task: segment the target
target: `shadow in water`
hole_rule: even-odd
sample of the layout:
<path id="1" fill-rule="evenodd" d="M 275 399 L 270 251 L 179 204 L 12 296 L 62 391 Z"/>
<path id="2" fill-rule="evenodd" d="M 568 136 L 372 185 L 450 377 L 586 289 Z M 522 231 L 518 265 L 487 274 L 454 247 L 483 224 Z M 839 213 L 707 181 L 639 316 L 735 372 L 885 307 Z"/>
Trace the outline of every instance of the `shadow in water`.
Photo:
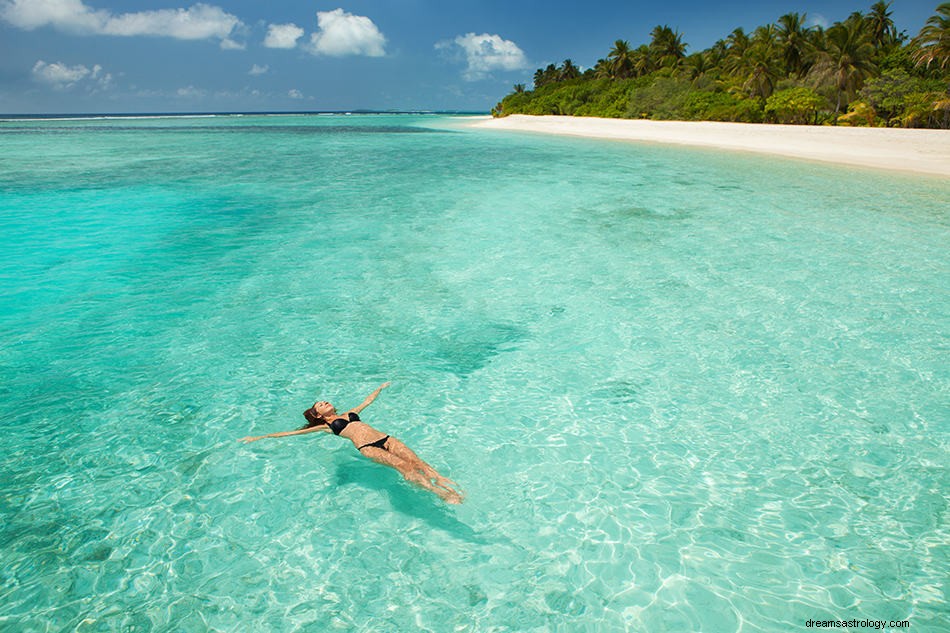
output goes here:
<path id="1" fill-rule="evenodd" d="M 387 494 L 393 509 L 398 512 L 425 521 L 431 528 L 444 531 L 458 538 L 472 543 L 485 544 L 491 543 L 494 539 L 487 539 L 455 516 L 454 511 L 434 494 L 416 487 L 402 480 L 401 475 L 395 471 L 367 460 L 360 460 L 337 464 L 335 476 L 335 487 L 353 485 L 370 490 L 376 490 Z"/>
<path id="2" fill-rule="evenodd" d="M 420 340 L 419 350 L 433 367 L 465 377 L 485 367 L 498 355 L 516 349 L 520 343 L 530 338 L 530 333 L 527 329 L 517 325 L 501 322 L 486 321 L 478 323 L 459 323 L 451 324 L 432 332 Z"/>

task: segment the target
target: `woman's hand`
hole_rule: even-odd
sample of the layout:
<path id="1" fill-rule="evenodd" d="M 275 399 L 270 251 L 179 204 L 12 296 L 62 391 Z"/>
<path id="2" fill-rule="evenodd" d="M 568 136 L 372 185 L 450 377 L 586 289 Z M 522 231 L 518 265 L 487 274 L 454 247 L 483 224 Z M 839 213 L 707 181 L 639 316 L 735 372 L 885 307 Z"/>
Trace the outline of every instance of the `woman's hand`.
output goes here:
<path id="1" fill-rule="evenodd" d="M 391 383 L 387 381 L 381 385 L 376 389 L 358 406 L 351 410 L 358 414 L 364 409 L 371 404 L 384 388 L 388 387 Z"/>
<path id="2" fill-rule="evenodd" d="M 248 437 L 241 438 L 240 441 L 244 443 L 248 443 L 256 441 L 262 439 L 262 437 L 258 436 L 259 437 L 251 436 L 246 436 Z"/>

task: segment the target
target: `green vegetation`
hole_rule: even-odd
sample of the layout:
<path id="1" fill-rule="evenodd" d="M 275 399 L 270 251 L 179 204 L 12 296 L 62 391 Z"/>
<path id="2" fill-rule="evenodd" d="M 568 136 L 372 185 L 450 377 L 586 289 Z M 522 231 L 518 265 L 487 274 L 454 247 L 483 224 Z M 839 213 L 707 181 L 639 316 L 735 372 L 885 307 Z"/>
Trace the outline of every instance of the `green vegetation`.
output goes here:
<path id="1" fill-rule="evenodd" d="M 826 29 L 806 25 L 806 14 L 789 13 L 749 34 L 740 27 L 705 51 L 689 54 L 682 35 L 667 25 L 654 27 L 650 43 L 634 48 L 625 40 L 616 40 L 605 58 L 583 72 L 571 59 L 535 71 L 533 91 L 520 84 L 491 111 L 496 117 L 519 113 L 669 120 L 693 120 L 950 128 L 950 2 L 941 3 L 915 38 L 897 31 L 891 18 L 890 2 L 878 1 L 864 14 L 857 12 Z"/>

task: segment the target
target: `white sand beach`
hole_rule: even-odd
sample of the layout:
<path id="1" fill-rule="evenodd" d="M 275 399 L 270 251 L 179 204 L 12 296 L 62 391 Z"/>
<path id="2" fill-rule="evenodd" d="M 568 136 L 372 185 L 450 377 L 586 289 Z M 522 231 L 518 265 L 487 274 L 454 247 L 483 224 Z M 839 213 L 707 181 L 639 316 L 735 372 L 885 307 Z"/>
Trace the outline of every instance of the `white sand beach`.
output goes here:
<path id="1" fill-rule="evenodd" d="M 480 120 L 472 124 L 477 127 L 501 130 L 512 130 L 630 141 L 673 144 L 753 152 L 835 163 L 950 177 L 950 131 L 912 129 L 777 125 L 711 122 L 692 122 L 610 119 L 580 117 L 511 115 L 500 119 Z"/>

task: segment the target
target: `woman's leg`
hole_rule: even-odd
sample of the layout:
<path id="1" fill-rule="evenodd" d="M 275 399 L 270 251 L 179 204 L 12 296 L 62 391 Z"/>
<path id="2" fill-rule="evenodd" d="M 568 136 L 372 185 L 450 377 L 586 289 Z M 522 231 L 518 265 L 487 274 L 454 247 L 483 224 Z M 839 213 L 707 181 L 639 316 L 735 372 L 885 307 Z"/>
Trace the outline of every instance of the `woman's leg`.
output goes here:
<path id="1" fill-rule="evenodd" d="M 396 456 L 410 463 L 425 474 L 428 478 L 436 480 L 436 484 L 444 488 L 450 489 L 445 484 L 457 485 L 457 483 L 447 478 L 442 476 L 432 467 L 423 460 L 407 446 L 399 440 L 391 436 L 385 445 L 387 450 Z"/>
<path id="2" fill-rule="evenodd" d="M 390 467 L 400 472 L 406 480 L 434 493 L 450 504 L 459 504 L 462 500 L 461 496 L 455 491 L 441 487 L 437 487 L 426 477 L 421 474 L 415 464 L 381 448 L 368 446 L 360 450 L 362 454 L 376 462 Z"/>

